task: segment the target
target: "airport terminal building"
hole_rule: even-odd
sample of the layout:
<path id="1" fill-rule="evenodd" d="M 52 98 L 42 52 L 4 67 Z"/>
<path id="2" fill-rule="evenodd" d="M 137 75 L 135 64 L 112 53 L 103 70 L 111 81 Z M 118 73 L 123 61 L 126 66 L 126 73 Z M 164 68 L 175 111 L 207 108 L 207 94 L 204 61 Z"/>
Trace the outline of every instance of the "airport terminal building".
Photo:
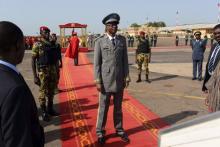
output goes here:
<path id="1" fill-rule="evenodd" d="M 184 36 L 187 34 L 192 34 L 196 31 L 201 31 L 202 35 L 202 37 L 206 34 L 209 39 L 211 34 L 212 34 L 212 30 L 215 25 L 217 25 L 217 23 L 199 23 L 197 24 L 188 24 L 173 26 L 163 27 L 157 28 L 159 27 L 149 27 L 146 25 L 142 25 L 139 27 L 130 27 L 123 29 L 120 30 L 120 33 L 124 34 L 128 34 L 132 36 L 134 36 L 138 35 L 138 32 L 143 31 L 148 34 L 152 34 L 155 32 L 160 36 L 171 36 L 175 35 Z"/>

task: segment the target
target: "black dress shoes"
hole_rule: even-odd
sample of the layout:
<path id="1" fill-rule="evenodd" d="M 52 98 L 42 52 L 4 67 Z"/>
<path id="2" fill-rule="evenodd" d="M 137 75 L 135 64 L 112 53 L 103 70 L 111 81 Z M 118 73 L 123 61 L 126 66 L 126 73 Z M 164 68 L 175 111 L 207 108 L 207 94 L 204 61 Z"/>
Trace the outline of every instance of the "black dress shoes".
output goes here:
<path id="1" fill-rule="evenodd" d="M 196 80 L 198 78 L 194 77 L 193 76 L 192 80 Z"/>
<path id="2" fill-rule="evenodd" d="M 117 133 L 115 134 L 121 138 L 123 142 L 128 142 L 126 143 L 130 142 L 130 140 L 127 135 L 126 133 L 120 134 Z"/>
<path id="3" fill-rule="evenodd" d="M 98 141 L 97 139 L 98 144 L 102 145 L 105 144 L 105 140 L 106 140 L 104 136 L 102 136 L 98 137 Z"/>

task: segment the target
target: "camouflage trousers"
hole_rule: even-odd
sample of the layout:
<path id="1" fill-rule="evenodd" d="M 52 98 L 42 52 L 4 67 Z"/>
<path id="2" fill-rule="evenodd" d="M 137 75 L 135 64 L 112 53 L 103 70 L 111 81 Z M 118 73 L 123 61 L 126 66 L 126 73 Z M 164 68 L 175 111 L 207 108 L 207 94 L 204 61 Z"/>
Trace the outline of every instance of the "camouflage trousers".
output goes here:
<path id="1" fill-rule="evenodd" d="M 146 72 L 146 75 L 150 74 L 149 73 L 148 62 L 149 64 L 150 54 L 148 53 L 141 53 L 137 54 L 137 60 L 138 70 L 138 74 L 141 74 L 142 70 L 142 65 L 144 65 L 144 68 Z"/>
<path id="2" fill-rule="evenodd" d="M 41 105 L 45 105 L 46 104 L 46 100 L 51 101 L 53 101 L 54 94 L 57 83 L 57 74 L 56 67 L 55 65 L 52 65 L 42 68 L 39 69 L 39 74 L 38 72 L 40 81 L 41 85 L 40 83 L 39 94 L 39 101 Z"/>

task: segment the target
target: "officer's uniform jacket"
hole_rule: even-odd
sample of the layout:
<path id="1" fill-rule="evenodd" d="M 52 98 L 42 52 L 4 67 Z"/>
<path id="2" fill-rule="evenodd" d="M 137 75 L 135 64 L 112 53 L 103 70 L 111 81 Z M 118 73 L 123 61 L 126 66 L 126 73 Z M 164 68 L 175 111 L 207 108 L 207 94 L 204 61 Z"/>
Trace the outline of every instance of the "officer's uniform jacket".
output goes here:
<path id="1" fill-rule="evenodd" d="M 205 46 L 205 42 L 201 39 L 196 41 L 196 40 L 195 38 L 192 42 L 192 51 L 193 49 L 192 55 L 192 59 L 195 60 L 203 60 L 204 56 L 204 54 L 206 47 Z"/>
<path id="2" fill-rule="evenodd" d="M 116 35 L 115 46 L 115 48 L 106 33 L 99 38 L 95 41 L 95 45 L 94 64 L 94 74 L 96 83 L 100 83 L 102 86 L 102 91 L 109 92 L 117 92 L 124 89 L 124 83 L 126 80 L 130 80 L 129 76 L 128 59 L 126 41 L 125 37 L 118 35 Z"/>

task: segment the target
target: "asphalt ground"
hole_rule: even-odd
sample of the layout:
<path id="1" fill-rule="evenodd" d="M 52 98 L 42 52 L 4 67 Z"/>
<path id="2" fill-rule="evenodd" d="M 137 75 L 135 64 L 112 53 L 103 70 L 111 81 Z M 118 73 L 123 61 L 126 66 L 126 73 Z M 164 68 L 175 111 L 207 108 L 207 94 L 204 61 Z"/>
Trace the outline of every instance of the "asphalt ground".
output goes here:
<path id="1" fill-rule="evenodd" d="M 137 77 L 137 69 L 135 65 L 134 58 L 134 52 L 133 48 L 129 48 L 129 65 L 131 80 L 132 80 L 127 90 L 134 97 L 140 102 L 162 118 L 171 125 L 180 123 L 207 114 L 208 112 L 204 102 L 205 97 L 202 92 L 201 89 L 202 82 L 198 81 L 192 81 L 192 70 L 191 49 L 187 47 L 179 47 L 177 48 L 173 47 L 171 48 L 153 48 L 150 66 L 150 78 L 152 82 L 150 84 L 143 81 L 140 83 L 136 83 Z M 48 123 L 40 121 L 44 127 L 45 131 L 46 143 L 45 147 L 61 147 L 61 142 L 60 121 L 59 117 L 55 117 Z M 38 93 L 38 86 L 34 85 L 33 78 L 31 67 L 31 55 L 30 51 L 26 51 L 23 63 L 18 66 L 18 68 L 22 73 L 34 96 L 37 104 L 39 108 L 38 99 L 37 101 Z M 56 95 L 54 100 L 55 102 L 55 107 L 59 112 L 59 107 L 57 95 Z M 93 62 L 93 51 L 85 54 L 87 54 L 91 62 Z M 205 51 L 205 57 L 204 62 L 206 62 L 209 50 Z M 144 81 L 144 72 L 141 77 Z"/>
<path id="2" fill-rule="evenodd" d="M 135 62 L 135 56 L 134 52 L 131 48 L 129 54 L 129 65 L 131 80 L 130 86 L 127 88 L 128 92 L 143 104 L 170 124 L 175 124 L 179 123 L 207 114 L 208 112 L 204 102 L 205 96 L 201 91 L 202 83 L 201 81 L 192 81 L 192 50 L 187 47 L 183 47 L 179 49 L 179 48 L 169 48 L 163 49 L 153 48 L 152 53 L 151 62 L 149 66 L 150 73 L 149 77 L 152 81 L 150 84 L 144 81 L 144 71 L 142 74 L 142 83 L 136 83 L 137 77 L 137 68 Z M 209 52 L 209 48 L 205 53 L 204 61 L 203 66 L 205 71 L 205 64 L 207 60 Z M 93 52 L 89 52 L 88 56 L 93 63 Z"/>

